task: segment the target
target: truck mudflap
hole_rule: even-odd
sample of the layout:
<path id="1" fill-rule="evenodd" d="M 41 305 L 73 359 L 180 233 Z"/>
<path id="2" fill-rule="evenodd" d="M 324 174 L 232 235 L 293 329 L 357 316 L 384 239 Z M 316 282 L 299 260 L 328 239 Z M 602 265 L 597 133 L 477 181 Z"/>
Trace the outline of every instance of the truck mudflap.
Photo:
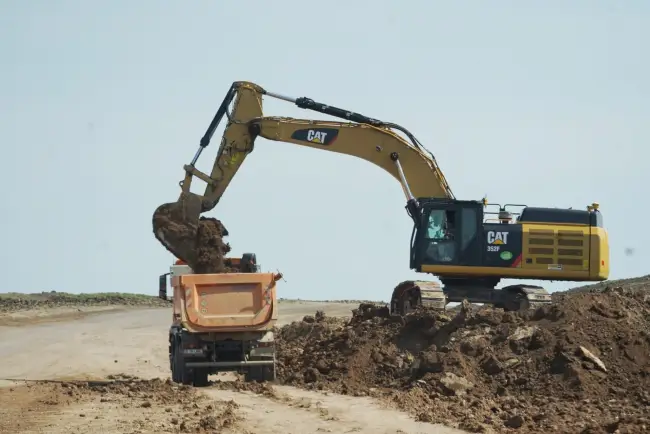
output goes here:
<path id="1" fill-rule="evenodd" d="M 178 276 L 182 290 L 183 302 L 181 312 L 181 319 L 184 326 L 192 331 L 239 330 L 267 327 L 277 319 L 277 312 L 275 308 L 276 291 L 276 282 L 280 277 L 273 273 L 228 273 L 224 274 L 190 274 Z"/>

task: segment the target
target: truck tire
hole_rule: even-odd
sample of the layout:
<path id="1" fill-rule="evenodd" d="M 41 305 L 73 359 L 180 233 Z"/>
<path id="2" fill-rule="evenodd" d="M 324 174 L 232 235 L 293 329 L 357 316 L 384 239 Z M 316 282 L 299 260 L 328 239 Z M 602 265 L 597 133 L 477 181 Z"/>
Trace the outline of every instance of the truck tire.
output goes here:
<path id="1" fill-rule="evenodd" d="M 274 382 L 276 381 L 276 377 L 275 360 L 274 360 L 273 364 L 274 365 L 261 367 L 262 371 L 262 381 L 265 382 Z"/>
<path id="2" fill-rule="evenodd" d="M 198 387 L 204 387 L 208 386 L 209 382 L 208 377 L 209 373 L 207 368 L 195 368 L 192 374 L 192 378 L 193 386 Z"/>
<path id="3" fill-rule="evenodd" d="M 174 346 L 173 366 L 172 371 L 172 381 L 182 384 L 187 385 L 192 385 L 192 376 L 190 371 L 185 365 L 185 359 L 183 356 L 181 349 L 182 348 L 180 339 L 177 339 Z"/>
<path id="4" fill-rule="evenodd" d="M 170 358 L 171 372 L 171 376 L 172 382 L 176 383 L 180 383 L 181 381 L 177 364 L 177 346 L 174 341 L 174 345 L 170 346 Z"/>
<path id="5" fill-rule="evenodd" d="M 273 365 L 267 366 L 252 366 L 246 371 L 245 376 L 245 382 L 272 382 L 276 380 L 275 365 L 275 360 L 273 360 Z M 250 360 L 262 360 L 264 359 L 258 358 L 253 358 Z"/>
<path id="6" fill-rule="evenodd" d="M 244 375 L 244 381 L 247 382 L 259 382 L 261 379 L 261 374 L 260 367 L 257 367 L 253 366 L 248 368 Z"/>

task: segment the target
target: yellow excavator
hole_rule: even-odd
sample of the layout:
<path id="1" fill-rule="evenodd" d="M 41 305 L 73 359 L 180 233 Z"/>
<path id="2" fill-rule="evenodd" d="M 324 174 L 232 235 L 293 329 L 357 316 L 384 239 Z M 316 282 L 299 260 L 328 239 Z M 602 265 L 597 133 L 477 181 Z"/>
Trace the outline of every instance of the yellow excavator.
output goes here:
<path id="1" fill-rule="evenodd" d="M 449 302 L 485 303 L 511 311 L 530 309 L 551 302 L 550 294 L 540 286 L 521 284 L 495 289 L 502 278 L 556 281 L 604 281 L 609 276 L 609 250 L 608 237 L 597 202 L 582 209 L 570 209 L 491 204 L 485 200 L 457 200 L 435 159 L 408 130 L 398 125 L 318 102 L 306 97 L 294 98 L 271 92 L 253 83 L 241 81 L 233 83 L 201 141 L 197 151 L 189 164 L 184 166 L 185 178 L 180 182 L 181 194 L 178 202 L 161 205 L 154 214 L 154 235 L 177 258 L 184 259 L 192 255 L 192 239 L 198 227 L 200 215 L 216 206 L 241 165 L 252 151 L 257 137 L 358 157 L 382 168 L 400 182 L 406 199 L 406 210 L 414 224 L 411 236 L 410 268 L 418 272 L 436 275 L 442 284 L 432 281 L 405 281 L 395 287 L 390 304 L 391 314 L 404 315 L 422 305 L 443 310 Z M 263 97 L 271 97 L 293 103 L 298 107 L 346 120 L 342 122 L 263 116 Z M 207 147 L 224 115 L 228 122 L 210 175 L 201 172 L 195 166 L 202 152 Z M 184 235 L 179 237 L 156 222 L 155 216 L 163 210 L 174 219 L 174 226 L 183 228 Z M 189 192 L 194 176 L 207 184 L 203 196 Z"/>

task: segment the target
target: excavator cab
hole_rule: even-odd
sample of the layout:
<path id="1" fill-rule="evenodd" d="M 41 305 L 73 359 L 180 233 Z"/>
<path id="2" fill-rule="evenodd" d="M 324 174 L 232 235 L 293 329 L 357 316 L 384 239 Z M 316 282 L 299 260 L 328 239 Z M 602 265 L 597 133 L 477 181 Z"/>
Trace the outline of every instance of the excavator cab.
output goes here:
<path id="1" fill-rule="evenodd" d="M 410 214 L 415 222 L 411 246 L 411 269 L 439 277 L 442 287 L 437 289 L 425 282 L 406 282 L 395 289 L 392 299 L 393 311 L 400 313 L 406 312 L 404 306 L 415 306 L 421 304 L 442 305 L 447 302 L 460 302 L 466 299 L 475 303 L 487 303 L 510 310 L 525 309 L 550 302 L 550 296 L 542 287 L 526 284 L 511 285 L 496 290 L 501 278 L 561 281 L 601 281 L 607 279 L 609 272 L 609 254 L 608 239 L 597 204 L 588 206 L 587 210 L 533 207 L 522 205 L 498 205 L 498 212 L 486 211 L 487 201 L 465 201 L 452 199 L 422 198 L 417 200 L 418 208 L 410 206 Z M 510 212 L 514 208 L 524 208 L 519 212 Z"/>
<path id="2" fill-rule="evenodd" d="M 411 267 L 415 269 L 420 269 L 422 265 L 433 265 L 464 266 L 479 265 L 481 261 L 479 245 L 481 241 L 479 234 L 482 228 L 483 214 L 483 203 L 476 201 L 465 201 L 441 199 L 420 199 L 421 212 L 419 224 L 415 228 Z"/>

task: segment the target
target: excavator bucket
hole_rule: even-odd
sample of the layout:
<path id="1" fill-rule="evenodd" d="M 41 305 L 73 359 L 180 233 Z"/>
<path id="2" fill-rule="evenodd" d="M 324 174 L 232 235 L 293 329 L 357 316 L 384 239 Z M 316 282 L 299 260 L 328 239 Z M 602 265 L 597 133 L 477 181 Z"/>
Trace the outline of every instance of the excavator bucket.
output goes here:
<path id="1" fill-rule="evenodd" d="M 202 204 L 203 200 L 201 196 L 192 193 L 182 192 L 177 202 L 166 203 L 158 207 L 154 212 L 152 220 L 154 235 L 167 249 L 171 253 L 177 258 L 182 260 L 189 264 L 195 263 L 198 254 L 197 249 L 197 238 L 199 227 L 200 215 L 202 211 Z"/>

